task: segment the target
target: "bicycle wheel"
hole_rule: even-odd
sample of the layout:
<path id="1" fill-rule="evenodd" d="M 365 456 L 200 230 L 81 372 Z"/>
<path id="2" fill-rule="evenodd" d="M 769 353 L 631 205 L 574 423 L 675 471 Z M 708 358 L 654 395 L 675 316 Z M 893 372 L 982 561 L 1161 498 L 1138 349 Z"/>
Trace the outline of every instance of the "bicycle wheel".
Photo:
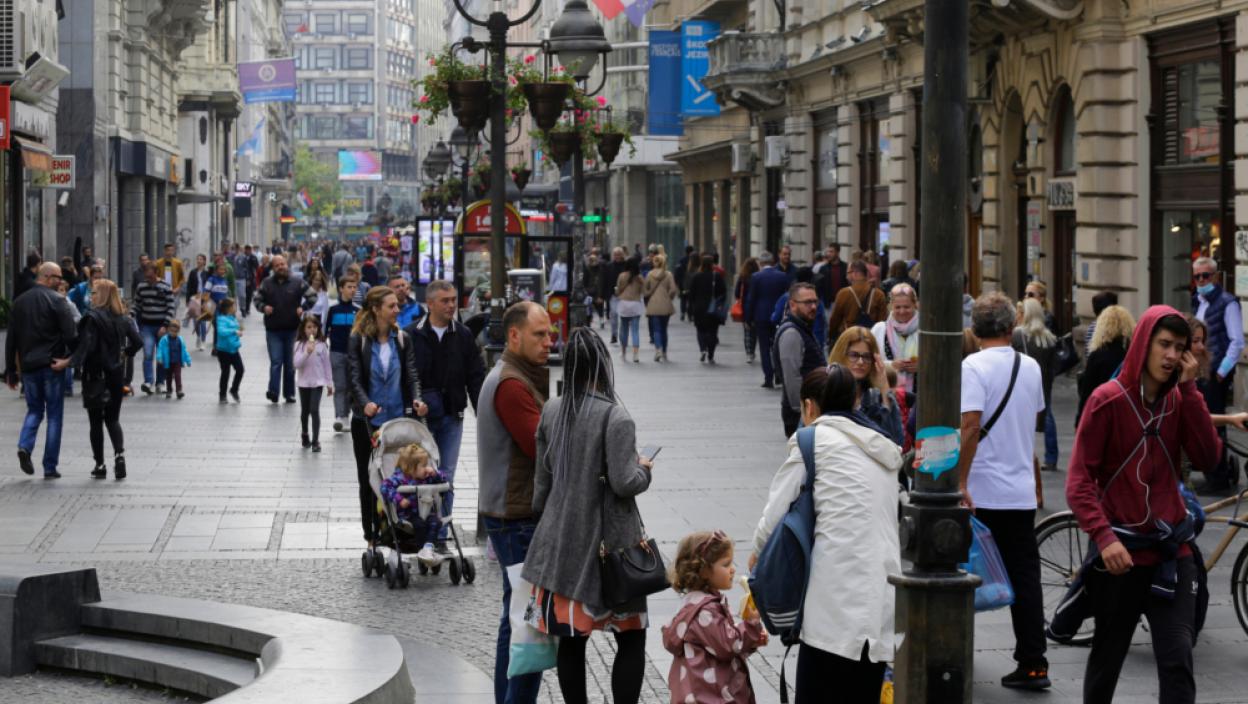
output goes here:
<path id="1" fill-rule="evenodd" d="M 1238 555 L 1232 571 L 1231 591 L 1236 614 L 1242 629 L 1248 634 L 1248 544 L 1245 544 Z"/>
<path id="2" fill-rule="evenodd" d="M 1046 624 L 1067 592 L 1084 561 L 1087 547 L 1086 537 L 1078 526 L 1077 521 L 1071 512 L 1067 511 L 1050 516 L 1036 526 L 1036 539 L 1040 555 L 1041 581 Z M 1078 632 L 1066 644 L 1085 645 L 1091 642 L 1094 629 L 1093 619 L 1088 618 Z"/>

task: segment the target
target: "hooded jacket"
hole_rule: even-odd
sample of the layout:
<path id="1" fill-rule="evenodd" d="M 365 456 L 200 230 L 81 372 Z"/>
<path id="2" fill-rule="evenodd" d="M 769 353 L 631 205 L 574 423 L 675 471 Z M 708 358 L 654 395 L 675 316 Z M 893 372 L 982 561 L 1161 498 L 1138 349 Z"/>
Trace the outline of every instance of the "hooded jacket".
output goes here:
<path id="1" fill-rule="evenodd" d="M 903 459 L 895 441 L 843 415 L 824 415 L 815 420 L 815 476 L 813 496 L 817 520 L 800 637 L 803 644 L 856 661 L 862 656 L 864 643 L 868 644 L 868 658 L 873 662 L 884 662 L 894 658 L 894 588 L 886 578 L 901 571 L 897 516 L 897 474 Z M 788 457 L 772 479 L 767 506 L 754 534 L 753 549 L 760 552 L 798 495 L 807 472 L 795 436 L 788 441 Z"/>
<path id="2" fill-rule="evenodd" d="M 700 704 L 754 704 L 755 699 L 746 658 L 762 645 L 763 629 L 758 621 L 736 622 L 723 595 L 715 592 L 693 591 L 684 597 L 681 607 L 669 625 L 662 627 L 662 645 L 673 657 L 668 679 L 672 702 L 696 701 Z"/>
<path id="3" fill-rule="evenodd" d="M 1141 384 L 1156 322 L 1168 315 L 1180 315 L 1174 308 L 1158 305 L 1149 308 L 1139 320 L 1119 376 L 1099 386 L 1088 399 L 1077 430 L 1066 485 L 1066 498 L 1082 530 L 1090 535 L 1101 551 L 1118 540 L 1111 527 L 1118 526 L 1145 532 L 1153 531 L 1158 519 L 1175 526 L 1184 520 L 1186 508 L 1178 488 L 1181 449 L 1199 472 L 1214 469 L 1221 454 L 1221 442 L 1214 430 L 1204 398 L 1193 381 L 1176 384 L 1179 371 L 1160 389 L 1151 407 L 1144 403 Z M 1155 549 L 1131 550 L 1133 562 L 1138 565 L 1154 565 L 1161 561 Z M 1181 546 L 1179 557 L 1191 554 L 1187 545 Z"/>

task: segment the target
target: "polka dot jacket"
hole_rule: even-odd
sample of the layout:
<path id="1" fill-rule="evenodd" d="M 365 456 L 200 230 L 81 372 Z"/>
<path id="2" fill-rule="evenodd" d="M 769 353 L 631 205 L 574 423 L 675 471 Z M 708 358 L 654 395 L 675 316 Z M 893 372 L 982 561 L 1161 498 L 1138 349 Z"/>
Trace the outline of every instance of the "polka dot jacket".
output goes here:
<path id="1" fill-rule="evenodd" d="M 668 680 L 672 704 L 751 704 L 755 702 L 746 657 L 758 648 L 764 635 L 759 622 L 736 622 L 724 596 L 720 594 L 694 591 L 687 595 L 682 606 L 670 624 L 662 628 L 663 646 L 674 655 Z"/>

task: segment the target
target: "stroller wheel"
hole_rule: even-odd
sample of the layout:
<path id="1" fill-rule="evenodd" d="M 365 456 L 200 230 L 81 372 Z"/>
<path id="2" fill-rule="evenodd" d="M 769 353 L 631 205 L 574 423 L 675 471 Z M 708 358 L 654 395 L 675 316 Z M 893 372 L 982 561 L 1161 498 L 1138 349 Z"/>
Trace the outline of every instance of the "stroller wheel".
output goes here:
<path id="1" fill-rule="evenodd" d="M 362 571 L 365 578 L 370 578 L 373 573 L 372 559 L 367 551 L 363 553 L 361 560 Z"/>
<path id="2" fill-rule="evenodd" d="M 398 569 L 397 580 L 400 587 L 405 589 L 409 586 L 410 574 L 410 568 L 400 563 Z"/>
<path id="3" fill-rule="evenodd" d="M 452 585 L 459 585 L 461 577 L 460 566 L 458 561 L 454 559 L 449 561 L 449 574 Z"/>
<path id="4" fill-rule="evenodd" d="M 422 576 L 428 574 L 429 570 L 428 565 L 421 561 L 417 561 L 418 568 L 419 572 Z"/>
<path id="5" fill-rule="evenodd" d="M 385 569 L 385 577 L 388 589 L 394 589 L 396 585 L 396 577 L 394 569 L 388 564 Z"/>
<path id="6" fill-rule="evenodd" d="M 380 550 L 373 549 L 373 569 L 378 576 L 382 576 L 385 572 L 386 565 L 384 557 Z"/>
<path id="7" fill-rule="evenodd" d="M 461 569 L 463 577 L 463 581 L 467 584 L 472 584 L 475 579 L 475 566 L 471 559 L 464 557 Z"/>

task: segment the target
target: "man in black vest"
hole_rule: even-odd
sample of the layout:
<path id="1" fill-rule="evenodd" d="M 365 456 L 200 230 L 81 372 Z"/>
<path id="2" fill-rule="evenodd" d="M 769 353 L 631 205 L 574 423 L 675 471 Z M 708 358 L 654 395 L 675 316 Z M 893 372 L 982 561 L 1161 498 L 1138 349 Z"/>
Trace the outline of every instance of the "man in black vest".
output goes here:
<path id="1" fill-rule="evenodd" d="M 1207 326 L 1206 342 L 1211 362 L 1210 377 L 1204 383 L 1202 389 L 1210 414 L 1223 414 L 1231 400 L 1236 366 L 1245 345 L 1239 299 L 1219 285 L 1216 261 L 1208 257 L 1200 257 L 1192 263 L 1194 290 L 1192 297 L 1192 313 Z M 1229 492 L 1232 486 L 1238 482 L 1237 474 L 1224 455 L 1216 469 L 1206 474 L 1206 481 L 1197 487 L 1197 493 L 1218 495 Z M 1218 428 L 1218 435 L 1225 440 L 1226 428 Z"/>
<path id="2" fill-rule="evenodd" d="M 813 333 L 813 325 L 818 309 L 818 299 L 814 286 L 808 283 L 796 283 L 789 290 L 788 311 L 777 331 L 772 353 L 775 367 L 779 372 L 782 387 L 781 414 L 786 437 L 790 436 L 797 430 L 801 417 L 801 407 L 799 393 L 804 375 L 826 365 L 821 348 Z"/>

